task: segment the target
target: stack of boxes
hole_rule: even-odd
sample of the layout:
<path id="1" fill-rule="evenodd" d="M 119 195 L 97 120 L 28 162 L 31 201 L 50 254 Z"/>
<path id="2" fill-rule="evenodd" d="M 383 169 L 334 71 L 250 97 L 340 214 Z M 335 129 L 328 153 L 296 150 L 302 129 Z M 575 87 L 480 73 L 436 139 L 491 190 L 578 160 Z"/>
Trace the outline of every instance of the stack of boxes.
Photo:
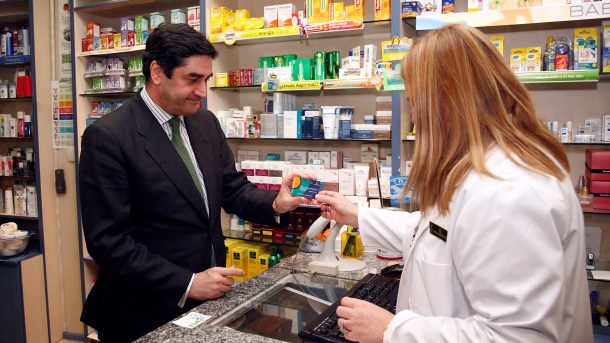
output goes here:
<path id="1" fill-rule="evenodd" d="M 270 253 L 269 245 L 260 243 L 231 239 L 225 239 L 226 265 L 229 266 L 235 266 L 236 268 L 244 270 L 245 274 L 244 276 L 238 276 L 232 277 L 237 281 L 245 281 L 255 276 L 264 271 L 268 268 Z"/>
<path id="2" fill-rule="evenodd" d="M 586 149 L 586 180 L 587 178 L 589 192 L 593 195 L 593 208 L 610 210 L 610 150 Z"/>

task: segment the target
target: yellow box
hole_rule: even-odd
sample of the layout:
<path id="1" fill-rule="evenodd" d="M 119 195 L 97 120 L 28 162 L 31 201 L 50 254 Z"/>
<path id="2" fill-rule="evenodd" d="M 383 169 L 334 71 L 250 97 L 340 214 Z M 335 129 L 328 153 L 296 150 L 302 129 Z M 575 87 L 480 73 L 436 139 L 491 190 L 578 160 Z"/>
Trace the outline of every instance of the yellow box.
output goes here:
<path id="1" fill-rule="evenodd" d="M 341 21 L 345 20 L 344 6 L 344 2 L 334 2 L 330 4 L 331 8 L 329 12 L 330 16 L 329 21 Z"/>
<path id="2" fill-rule="evenodd" d="M 215 34 L 222 33 L 228 22 L 228 16 L 234 12 L 228 8 L 222 7 L 211 8 L 210 17 L 210 33 Z"/>
<path id="3" fill-rule="evenodd" d="M 504 40 L 504 36 L 500 35 L 494 35 L 496 36 L 491 36 L 490 39 L 492 43 L 498 50 L 503 57 Z"/>
<path id="4" fill-rule="evenodd" d="M 231 248 L 232 260 L 232 265 L 235 265 L 236 268 L 243 270 L 247 273 L 248 269 L 248 260 L 247 256 L 249 247 L 249 245 L 241 244 Z M 235 281 L 243 281 L 247 279 L 247 275 L 245 276 L 234 276 Z"/>
<path id="5" fill-rule="evenodd" d="M 510 66 L 512 71 L 513 69 L 513 72 L 524 72 L 525 70 L 525 66 L 526 50 L 523 48 L 512 48 L 510 54 Z"/>
<path id="6" fill-rule="evenodd" d="M 224 243 L 225 244 L 226 262 L 226 266 L 228 267 L 234 264 L 233 263 L 233 262 L 231 250 L 232 248 L 244 243 L 245 242 L 233 239 L 226 239 Z"/>
<path id="7" fill-rule="evenodd" d="M 308 22 L 309 24 L 313 24 L 329 22 L 330 14 L 329 15 L 330 9 L 330 0 L 306 0 L 306 10 Z"/>
<path id="8" fill-rule="evenodd" d="M 260 274 L 261 273 L 266 270 L 268 269 L 270 254 L 268 253 L 264 253 L 259 256 L 258 270 Z"/>
<path id="9" fill-rule="evenodd" d="M 243 9 L 239 9 L 237 10 L 236 10 L 234 15 L 235 19 L 233 27 L 235 31 L 242 31 L 246 29 L 246 21 L 250 18 L 250 14 L 249 10 Z"/>
<path id="10" fill-rule="evenodd" d="M 266 245 L 261 245 L 257 244 L 249 247 L 248 252 L 249 261 L 248 262 L 248 273 L 252 277 L 260 273 L 259 266 L 259 259 L 260 255 L 264 253 L 269 252 L 269 247 Z"/>
<path id="11" fill-rule="evenodd" d="M 227 87 L 229 83 L 228 80 L 228 73 L 216 73 L 215 76 L 215 86 L 218 87 Z"/>
<path id="12" fill-rule="evenodd" d="M 121 48 L 121 33 L 115 33 L 113 38 L 114 44 L 114 49 Z"/>
<path id="13" fill-rule="evenodd" d="M 391 1 L 389 0 L 375 0 L 374 9 L 374 20 L 389 20 L 391 17 Z"/>
<path id="14" fill-rule="evenodd" d="M 541 47 L 526 47 L 526 53 L 525 68 L 526 72 L 542 71 L 542 51 Z"/>

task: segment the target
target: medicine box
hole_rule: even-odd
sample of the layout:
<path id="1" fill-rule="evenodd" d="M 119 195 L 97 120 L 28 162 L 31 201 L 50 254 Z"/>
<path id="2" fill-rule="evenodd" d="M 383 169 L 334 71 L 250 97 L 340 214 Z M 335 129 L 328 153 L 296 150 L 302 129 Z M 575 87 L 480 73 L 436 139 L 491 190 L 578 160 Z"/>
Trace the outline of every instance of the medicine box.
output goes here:
<path id="1" fill-rule="evenodd" d="M 226 266 L 229 266 L 233 265 L 233 260 L 231 250 L 232 248 L 244 243 L 245 242 L 233 239 L 226 239 L 224 243 L 225 244 L 226 262 Z"/>
<path id="2" fill-rule="evenodd" d="M 187 21 L 189 25 L 199 25 L 200 23 L 200 7 L 198 6 L 192 6 L 187 8 Z"/>
<path id="3" fill-rule="evenodd" d="M 144 31 L 149 29 L 149 21 L 147 17 L 141 16 L 136 16 L 134 19 L 134 30 L 139 31 Z"/>
<path id="4" fill-rule="evenodd" d="M 244 243 L 231 248 L 232 260 L 232 265 L 239 269 L 244 270 L 247 274 L 248 268 L 248 254 L 249 244 Z M 236 276 L 233 278 L 237 281 L 243 281 L 247 279 L 247 276 Z"/>
<path id="5" fill-rule="evenodd" d="M 606 150 L 598 149 L 586 149 L 586 165 L 588 170 L 592 172 L 597 172 L 606 171 L 610 170 L 610 149 Z"/>
<path id="6" fill-rule="evenodd" d="M 272 5 L 270 6 L 264 6 L 264 22 L 265 28 L 271 28 L 278 27 L 278 5 Z"/>
<path id="7" fill-rule="evenodd" d="M 277 5 L 277 22 L 279 27 L 292 26 L 296 25 L 298 20 L 296 16 L 297 14 L 297 10 L 295 5 L 291 3 L 287 3 L 285 4 L 281 4 Z"/>
<path id="8" fill-rule="evenodd" d="M 228 16 L 233 12 L 229 9 L 224 7 L 215 7 L 210 10 L 210 33 L 215 34 L 223 33 L 223 29 L 228 21 Z"/>
<path id="9" fill-rule="evenodd" d="M 175 24 L 183 24 L 187 23 L 187 12 L 181 9 L 172 9 L 170 13 L 170 23 Z"/>
<path id="10" fill-rule="evenodd" d="M 389 0 L 375 0 L 374 3 L 374 19 L 377 20 L 387 20 L 391 18 L 391 1 Z"/>

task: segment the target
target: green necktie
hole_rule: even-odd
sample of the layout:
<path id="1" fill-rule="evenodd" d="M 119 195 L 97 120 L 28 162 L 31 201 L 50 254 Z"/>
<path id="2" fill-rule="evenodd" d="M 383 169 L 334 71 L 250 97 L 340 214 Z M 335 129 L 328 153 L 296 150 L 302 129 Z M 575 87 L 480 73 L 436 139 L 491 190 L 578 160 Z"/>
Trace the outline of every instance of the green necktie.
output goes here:
<path id="1" fill-rule="evenodd" d="M 175 116 L 169 120 L 172 132 L 172 136 L 171 141 L 187 168 L 200 194 L 206 203 L 206 209 L 207 207 L 207 201 L 206 196 L 203 191 L 202 186 L 197 175 L 195 167 L 183 142 L 180 132 L 180 125 L 181 121 L 179 117 Z"/>

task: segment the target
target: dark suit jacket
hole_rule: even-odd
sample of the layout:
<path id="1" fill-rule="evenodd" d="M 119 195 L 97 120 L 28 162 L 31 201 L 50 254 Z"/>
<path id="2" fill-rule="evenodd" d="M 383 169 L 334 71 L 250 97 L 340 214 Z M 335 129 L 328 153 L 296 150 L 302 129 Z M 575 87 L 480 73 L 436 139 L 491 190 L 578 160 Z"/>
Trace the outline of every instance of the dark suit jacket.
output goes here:
<path id="1" fill-rule="evenodd" d="M 81 209 L 83 229 L 88 251 L 100 268 L 98 277 L 84 305 L 81 320 L 99 331 L 101 339 L 110 342 L 131 341 L 200 304 L 190 298 L 183 310 L 177 306 L 187 288 L 193 274 L 210 268 L 211 249 L 213 245 L 217 265 L 225 266 L 224 238 L 221 231 L 220 214 L 221 208 L 242 218 L 256 222 L 276 225 L 272 205 L 276 193 L 259 189 L 247 181 L 245 174 L 236 171 L 234 157 L 216 118 L 210 111 L 202 110 L 184 120 L 197 161 L 203 174 L 209 202 L 210 216 L 206 212 L 204 203 L 188 171 L 165 132 L 139 95 L 111 114 L 93 123 L 83 133 L 79 168 Z M 289 218 L 283 214 L 281 225 L 287 225 Z"/>

